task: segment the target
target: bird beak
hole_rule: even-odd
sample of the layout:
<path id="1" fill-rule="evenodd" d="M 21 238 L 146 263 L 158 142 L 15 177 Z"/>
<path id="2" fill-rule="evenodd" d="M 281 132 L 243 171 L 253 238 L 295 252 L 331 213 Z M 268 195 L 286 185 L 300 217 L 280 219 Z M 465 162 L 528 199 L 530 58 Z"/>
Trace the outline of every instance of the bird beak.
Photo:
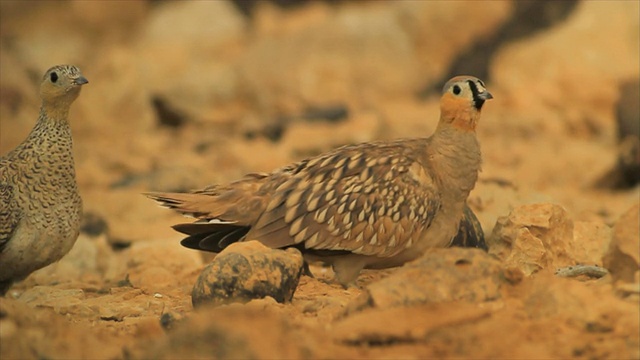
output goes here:
<path id="1" fill-rule="evenodd" d="M 88 81 L 85 77 L 81 76 L 80 76 L 74 80 L 74 84 L 78 85 L 82 85 L 88 83 Z"/>
<path id="2" fill-rule="evenodd" d="M 486 100 L 493 99 L 493 96 L 489 92 L 485 90 L 484 92 L 478 93 L 477 97 L 482 100 Z"/>
<path id="3" fill-rule="evenodd" d="M 493 95 L 491 95 L 491 93 L 485 90 L 484 92 L 478 93 L 478 99 L 482 100 L 486 100 L 493 99 Z"/>

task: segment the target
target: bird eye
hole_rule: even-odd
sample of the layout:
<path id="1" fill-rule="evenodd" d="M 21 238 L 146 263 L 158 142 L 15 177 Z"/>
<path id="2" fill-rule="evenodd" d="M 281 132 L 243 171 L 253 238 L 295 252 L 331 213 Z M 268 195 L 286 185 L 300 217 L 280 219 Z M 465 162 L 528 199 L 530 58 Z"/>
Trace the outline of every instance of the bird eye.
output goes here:
<path id="1" fill-rule="evenodd" d="M 461 93 L 461 89 L 458 85 L 454 85 L 453 88 L 453 92 L 455 95 L 459 95 Z"/>
<path id="2" fill-rule="evenodd" d="M 58 79 L 58 74 L 56 72 L 52 72 L 50 75 L 51 82 L 55 83 Z"/>

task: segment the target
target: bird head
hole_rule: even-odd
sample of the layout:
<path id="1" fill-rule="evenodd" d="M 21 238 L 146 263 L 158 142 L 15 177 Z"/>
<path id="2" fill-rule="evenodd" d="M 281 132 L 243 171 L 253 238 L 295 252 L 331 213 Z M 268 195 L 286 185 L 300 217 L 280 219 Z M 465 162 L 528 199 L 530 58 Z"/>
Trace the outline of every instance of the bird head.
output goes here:
<path id="1" fill-rule="evenodd" d="M 451 125 L 459 129 L 471 131 L 475 130 L 480 113 L 485 101 L 493 98 L 486 88 L 483 81 L 473 76 L 456 76 L 448 81 L 443 88 L 440 107 L 441 109 L 441 115 L 440 126 Z"/>
<path id="2" fill-rule="evenodd" d="M 82 85 L 88 83 L 88 80 L 84 77 L 76 66 L 70 65 L 59 65 L 51 68 L 44 75 L 41 83 L 40 92 L 42 98 L 45 103 L 66 103 L 70 105 L 78 96 Z"/>

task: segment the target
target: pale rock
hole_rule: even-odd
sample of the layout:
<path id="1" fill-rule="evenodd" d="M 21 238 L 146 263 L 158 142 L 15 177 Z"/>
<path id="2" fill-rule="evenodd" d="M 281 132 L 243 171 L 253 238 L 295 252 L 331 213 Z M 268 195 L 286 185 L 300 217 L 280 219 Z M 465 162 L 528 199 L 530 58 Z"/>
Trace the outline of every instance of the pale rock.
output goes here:
<path id="1" fill-rule="evenodd" d="M 479 179 L 475 187 L 470 194 L 467 201 L 469 205 L 474 211 L 480 222 L 486 236 L 491 234 L 496 223 L 496 219 L 517 207 L 521 204 L 546 202 L 552 199 L 548 196 L 532 189 L 524 189 L 521 184 L 516 185 L 516 179 L 510 176 L 506 177 L 499 176 L 493 171 L 490 164 L 492 160 L 486 160 L 486 155 L 483 159 L 483 170 L 479 175 Z M 482 151 L 484 152 L 484 142 Z"/>
<path id="2" fill-rule="evenodd" d="M 605 223 L 597 221 L 574 221 L 574 232 L 573 241 L 571 245 L 572 252 L 574 252 L 577 263 L 582 264 L 603 266 L 602 257 L 606 253 L 610 243 L 612 233 L 612 229 Z"/>
<path id="3" fill-rule="evenodd" d="M 509 215 L 498 218 L 492 234 L 488 240 L 489 252 L 499 257 L 504 263 L 505 267 L 513 267 L 521 269 L 526 275 L 530 275 L 542 269 L 555 270 L 555 268 L 575 264 L 575 255 L 571 252 L 570 245 L 573 240 L 574 223 L 566 211 L 559 205 L 544 203 L 523 205 L 514 209 Z"/>

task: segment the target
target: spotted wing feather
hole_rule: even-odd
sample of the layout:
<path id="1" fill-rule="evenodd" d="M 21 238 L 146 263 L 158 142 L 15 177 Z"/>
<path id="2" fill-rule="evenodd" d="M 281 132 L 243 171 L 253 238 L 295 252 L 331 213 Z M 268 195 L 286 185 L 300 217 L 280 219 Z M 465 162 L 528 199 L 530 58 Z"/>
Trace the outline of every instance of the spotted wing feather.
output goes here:
<path id="1" fill-rule="evenodd" d="M 424 146 L 423 140 L 401 142 L 362 144 L 340 148 L 323 156 L 302 162 L 290 171 L 290 177 L 277 186 L 263 213 L 247 235 L 247 239 L 256 239 L 272 247 L 278 248 L 301 244 L 307 249 L 320 250 L 343 250 L 365 255 L 376 255 L 382 257 L 391 257 L 417 241 L 417 236 L 429 226 L 439 206 L 439 195 L 435 184 L 425 169 L 423 161 L 415 156 L 424 152 L 411 147 Z"/>

